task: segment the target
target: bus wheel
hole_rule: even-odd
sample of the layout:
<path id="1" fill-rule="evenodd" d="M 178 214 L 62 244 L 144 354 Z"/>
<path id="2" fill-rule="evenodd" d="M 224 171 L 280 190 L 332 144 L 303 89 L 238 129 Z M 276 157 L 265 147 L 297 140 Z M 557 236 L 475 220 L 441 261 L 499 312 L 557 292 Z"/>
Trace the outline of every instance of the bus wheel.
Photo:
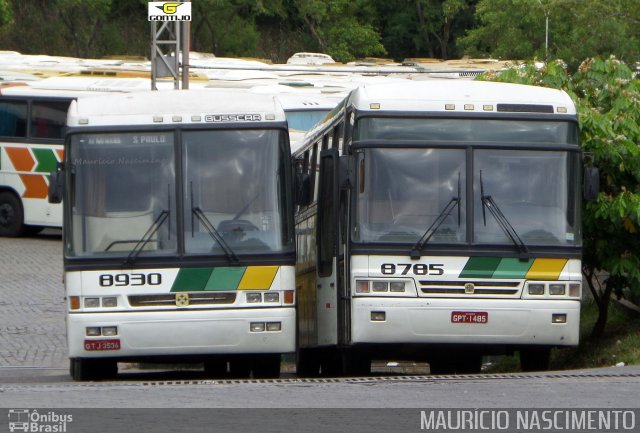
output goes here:
<path id="1" fill-rule="evenodd" d="M 343 372 L 345 376 L 351 376 L 355 377 L 360 376 L 369 376 L 371 373 L 371 358 L 366 354 L 356 352 L 346 351 L 342 353 Z"/>
<path id="2" fill-rule="evenodd" d="M 482 360 L 482 356 L 478 354 L 470 354 L 461 353 L 459 354 L 451 354 L 448 356 L 438 356 L 430 360 L 429 359 L 430 374 L 435 375 L 468 374 L 477 374 L 481 372 Z"/>
<path id="3" fill-rule="evenodd" d="M 254 355 L 252 365 L 253 377 L 257 379 L 276 379 L 280 377 L 281 361 L 281 356 L 278 354 L 270 354 L 266 355 Z"/>
<path id="4" fill-rule="evenodd" d="M 204 361 L 204 367 L 205 375 L 210 378 L 215 378 L 217 379 L 226 377 L 227 373 L 227 360 L 222 358 L 211 358 Z"/>
<path id="5" fill-rule="evenodd" d="M 237 379 L 249 379 L 251 372 L 251 364 L 250 359 L 246 356 L 237 356 L 231 358 L 229 362 L 229 374 L 230 378 Z"/>
<path id="6" fill-rule="evenodd" d="M 117 374 L 118 370 L 117 366 L 117 362 L 110 360 L 84 359 L 82 358 L 72 358 L 70 361 L 70 374 L 73 380 L 78 381 L 89 381 L 114 378 Z"/>
<path id="7" fill-rule="evenodd" d="M 297 377 L 320 377 L 320 361 L 317 353 L 310 349 L 299 349 L 296 356 L 296 373 Z"/>
<path id="8" fill-rule="evenodd" d="M 0 195 L 0 236 L 9 237 L 16 237 L 22 235 L 24 231 L 24 217 L 22 204 L 17 196 L 10 192 L 2 192 Z"/>
<path id="9" fill-rule="evenodd" d="M 523 372 L 546 371 L 549 369 L 551 348 L 541 347 L 531 347 L 529 348 L 524 348 L 520 350 L 520 359 L 521 369 Z"/>

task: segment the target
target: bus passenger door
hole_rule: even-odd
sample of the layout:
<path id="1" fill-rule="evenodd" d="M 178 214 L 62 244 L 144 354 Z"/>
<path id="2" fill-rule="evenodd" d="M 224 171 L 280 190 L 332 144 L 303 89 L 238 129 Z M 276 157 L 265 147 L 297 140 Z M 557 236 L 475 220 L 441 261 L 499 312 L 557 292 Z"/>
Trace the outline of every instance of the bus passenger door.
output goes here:
<path id="1" fill-rule="evenodd" d="M 339 227 L 338 212 L 339 199 L 338 168 L 339 159 L 337 149 L 330 149 L 320 152 L 320 165 L 318 198 L 317 202 L 318 208 L 318 217 L 316 234 L 317 256 L 317 312 L 318 342 L 319 346 L 333 345 L 337 344 L 338 295 L 338 241 Z"/>

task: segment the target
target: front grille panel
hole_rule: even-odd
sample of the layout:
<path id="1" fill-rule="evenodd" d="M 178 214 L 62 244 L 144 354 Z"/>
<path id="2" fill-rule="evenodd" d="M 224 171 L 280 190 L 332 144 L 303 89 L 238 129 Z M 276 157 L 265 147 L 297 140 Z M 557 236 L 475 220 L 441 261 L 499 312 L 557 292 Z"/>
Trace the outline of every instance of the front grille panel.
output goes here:
<path id="1" fill-rule="evenodd" d="M 421 293 L 425 295 L 438 295 L 462 297 L 514 297 L 518 297 L 521 291 L 522 283 L 517 281 L 466 281 L 462 280 L 444 281 L 428 281 L 423 280 L 419 281 Z M 473 285 L 472 291 L 465 287 L 468 283 Z"/>
<path id="2" fill-rule="evenodd" d="M 128 297 L 131 307 L 176 307 L 176 293 L 171 294 L 134 295 Z M 189 305 L 209 305 L 232 304 L 236 301 L 236 293 L 189 293 Z"/>

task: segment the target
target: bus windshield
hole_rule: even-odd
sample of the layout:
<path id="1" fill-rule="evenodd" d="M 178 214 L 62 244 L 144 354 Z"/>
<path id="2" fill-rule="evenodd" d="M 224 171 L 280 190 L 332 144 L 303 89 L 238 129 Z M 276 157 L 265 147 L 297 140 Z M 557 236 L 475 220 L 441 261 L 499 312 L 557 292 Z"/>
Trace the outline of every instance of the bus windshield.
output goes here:
<path id="1" fill-rule="evenodd" d="M 184 163 L 184 207 L 185 249 L 187 254 L 225 254 L 231 257 L 239 253 L 246 254 L 288 251 L 293 248 L 293 234 L 287 229 L 289 222 L 286 218 L 290 193 L 286 187 L 288 153 L 285 148 L 285 134 L 280 130 L 210 130 L 206 131 L 187 131 L 183 133 Z"/>
<path id="2" fill-rule="evenodd" d="M 181 145 L 175 146 L 175 132 L 75 134 L 71 137 L 70 214 L 70 230 L 67 247 L 69 256 L 116 257 L 132 263 L 136 258 L 173 255 L 219 255 L 237 263 L 239 255 L 293 251 L 293 224 L 287 216 L 292 207 L 288 166 L 289 151 L 284 130 L 239 130 L 185 130 L 180 133 Z M 181 170 L 176 169 L 176 149 L 182 149 Z"/>
<path id="3" fill-rule="evenodd" d="M 354 227 L 354 241 L 365 242 L 415 243 L 443 212 L 452 199 L 459 199 L 457 206 L 447 215 L 441 215 L 444 219 L 431 238 L 430 242 L 441 243 L 466 243 L 466 195 L 465 149 L 367 149 L 361 152 L 358 157 L 359 180 L 357 199 L 356 223 Z"/>
<path id="4" fill-rule="evenodd" d="M 352 234 L 354 242 L 369 243 L 392 243 L 415 244 L 424 235 L 428 244 L 457 244 L 466 243 L 495 245 L 512 243 L 503 223 L 499 223 L 487 207 L 489 197 L 526 246 L 567 246 L 580 245 L 581 239 L 579 219 L 580 200 L 578 180 L 579 157 L 577 152 L 527 150 L 434 148 L 367 148 L 358 152 L 356 208 Z M 473 180 L 472 202 L 467 199 L 466 179 L 471 176 Z M 472 156 L 472 168 L 467 166 L 469 152 Z M 469 239 L 467 227 L 470 223 L 473 235 Z M 434 233 L 426 233 L 430 227 Z"/>
<path id="5" fill-rule="evenodd" d="M 172 132 L 162 133 L 117 133 L 81 134 L 72 136 L 70 148 L 70 166 L 71 175 L 70 196 L 71 206 L 68 242 L 66 246 L 69 256 L 128 256 L 137 246 L 141 249 L 139 256 L 149 256 L 175 253 L 177 248 L 174 146 L 174 136 Z"/>

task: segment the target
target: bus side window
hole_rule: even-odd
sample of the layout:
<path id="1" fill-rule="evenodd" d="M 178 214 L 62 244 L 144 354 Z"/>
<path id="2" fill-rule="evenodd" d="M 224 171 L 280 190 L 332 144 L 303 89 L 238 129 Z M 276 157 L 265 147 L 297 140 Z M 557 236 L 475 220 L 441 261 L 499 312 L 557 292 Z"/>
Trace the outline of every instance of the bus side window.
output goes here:
<path id="1" fill-rule="evenodd" d="M 0 101 L 0 136 L 26 138 L 27 110 L 27 105 L 26 101 Z"/>
<path id="2" fill-rule="evenodd" d="M 32 104 L 30 124 L 30 136 L 36 138 L 55 139 L 59 139 L 63 138 L 63 129 L 65 125 L 67 113 L 71 101 L 34 101 Z"/>
<path id="3" fill-rule="evenodd" d="M 326 150 L 331 147 L 329 141 L 329 137 L 328 135 L 324 135 L 322 141 L 322 150 Z"/>
<path id="4" fill-rule="evenodd" d="M 343 153 L 343 133 L 344 125 L 341 121 L 341 123 L 335 126 L 333 130 L 333 147 L 337 148 L 341 156 Z"/>
<path id="5" fill-rule="evenodd" d="M 318 183 L 316 178 L 318 169 L 318 141 L 313 146 L 311 157 L 310 181 L 311 185 L 310 186 L 311 191 L 313 195 L 312 198 L 312 202 L 315 202 L 317 198 L 316 187 Z"/>

